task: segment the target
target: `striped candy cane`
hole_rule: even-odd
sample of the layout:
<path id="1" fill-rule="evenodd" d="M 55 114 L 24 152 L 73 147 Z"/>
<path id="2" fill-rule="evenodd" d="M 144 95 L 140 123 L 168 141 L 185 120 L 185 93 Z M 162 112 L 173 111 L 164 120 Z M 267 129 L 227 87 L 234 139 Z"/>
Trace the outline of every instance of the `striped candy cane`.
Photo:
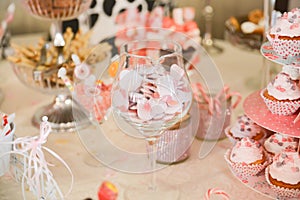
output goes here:
<path id="1" fill-rule="evenodd" d="M 215 194 L 216 195 L 220 195 L 222 196 L 224 200 L 230 200 L 229 195 L 224 191 L 218 188 L 211 188 L 209 189 L 208 189 L 204 197 L 204 200 L 210 200 L 211 196 Z"/>

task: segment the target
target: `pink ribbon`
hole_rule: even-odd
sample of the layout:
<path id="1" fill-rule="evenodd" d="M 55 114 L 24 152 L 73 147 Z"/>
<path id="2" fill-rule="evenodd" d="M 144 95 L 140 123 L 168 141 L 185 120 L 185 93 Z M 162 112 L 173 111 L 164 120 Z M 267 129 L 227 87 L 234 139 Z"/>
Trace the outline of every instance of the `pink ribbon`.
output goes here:
<path id="1" fill-rule="evenodd" d="M 222 196 L 224 200 L 230 200 L 230 198 L 228 194 L 224 191 L 218 188 L 209 188 L 204 197 L 204 200 L 210 200 L 211 196 L 215 194 L 218 195 Z"/>
<path id="2" fill-rule="evenodd" d="M 43 150 L 44 150 L 54 157 L 63 164 L 71 175 L 71 185 L 68 191 L 65 196 L 66 196 L 71 192 L 73 184 L 74 179 L 73 174 L 70 168 L 66 163 L 60 156 L 50 149 L 41 145 L 46 143 L 48 135 L 50 134 L 51 130 L 47 117 L 43 117 L 43 121 L 40 126 L 40 135 L 32 137 L 24 137 L 15 139 L 15 141 L 11 142 L 0 142 L 4 144 L 13 144 L 13 150 L 4 154 L 0 155 L 0 157 L 11 153 L 15 154 L 20 155 L 22 159 L 21 161 L 23 166 L 22 182 L 22 190 L 24 200 L 25 198 L 25 182 L 26 182 L 30 190 L 38 199 L 42 198 L 49 199 L 64 199 L 64 196 L 53 176 L 52 172 L 48 169 L 49 163 L 46 161 Z"/>

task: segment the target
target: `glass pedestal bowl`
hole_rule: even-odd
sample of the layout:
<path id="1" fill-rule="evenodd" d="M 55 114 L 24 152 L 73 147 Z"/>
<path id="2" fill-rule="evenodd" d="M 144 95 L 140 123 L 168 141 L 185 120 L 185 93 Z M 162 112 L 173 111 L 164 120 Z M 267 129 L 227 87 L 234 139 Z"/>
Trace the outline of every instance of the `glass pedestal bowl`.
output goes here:
<path id="1" fill-rule="evenodd" d="M 21 0 L 22 4 L 30 14 L 36 17 L 43 19 L 50 20 L 48 19 L 59 20 L 66 20 L 71 19 L 76 17 L 88 9 L 91 4 L 92 0 L 39 0 Z"/>
<path id="2" fill-rule="evenodd" d="M 39 127 L 43 116 L 47 116 L 51 126 L 52 130 L 56 132 L 68 132 L 73 131 L 77 128 L 82 128 L 89 124 L 89 120 L 84 117 L 84 113 L 78 104 L 73 100 L 71 95 L 69 91 L 63 82 L 57 76 L 58 68 L 47 70 L 35 70 L 33 67 L 27 66 L 21 63 L 12 63 L 13 70 L 17 76 L 20 81 L 25 85 L 40 92 L 52 95 L 56 95 L 52 103 L 38 109 L 32 118 L 32 122 L 34 126 Z M 76 124 L 72 113 L 74 109 L 78 114 Z M 82 116 L 82 118 L 79 117 Z"/>
<path id="3" fill-rule="evenodd" d="M 28 86 L 42 92 L 56 95 L 53 102 L 51 104 L 40 109 L 34 115 L 32 120 L 34 125 L 38 127 L 41 121 L 41 117 L 47 115 L 53 131 L 62 131 L 74 131 L 76 126 L 80 129 L 90 122 L 83 117 L 75 122 L 72 112 L 72 109 L 79 113 L 79 116 L 84 115 L 83 111 L 80 110 L 79 106 L 72 98 L 70 93 L 64 83 L 57 77 L 57 73 L 60 67 L 56 66 L 48 70 L 39 71 L 24 65 L 13 64 L 14 72 L 23 83 Z M 47 21 L 51 21 L 55 28 L 55 34 L 53 43 L 59 55 L 66 44 L 63 38 L 62 29 L 62 20 L 69 20 L 75 18 L 88 9 L 91 4 L 92 0 L 21 0 L 21 3 L 28 12 L 33 16 L 39 19 Z M 57 65 L 61 65 L 67 61 L 63 58 L 57 62 Z M 72 76 L 73 71 L 67 73 Z"/>

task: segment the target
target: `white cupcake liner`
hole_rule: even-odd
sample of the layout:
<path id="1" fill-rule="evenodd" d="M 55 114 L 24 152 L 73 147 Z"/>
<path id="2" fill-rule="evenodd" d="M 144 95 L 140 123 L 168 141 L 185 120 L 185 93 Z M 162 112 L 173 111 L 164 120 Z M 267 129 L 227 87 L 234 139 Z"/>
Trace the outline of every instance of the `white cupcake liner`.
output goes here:
<path id="1" fill-rule="evenodd" d="M 281 115 L 285 115 L 285 116 L 294 114 L 300 107 L 300 100 L 286 101 L 281 101 L 271 100 L 265 97 L 263 94 L 266 89 L 263 89 L 260 94 L 264 101 L 268 109 L 274 114 Z"/>
<path id="2" fill-rule="evenodd" d="M 300 40 L 295 40 L 281 39 L 277 38 L 279 39 L 274 38 L 271 43 L 272 47 L 276 54 L 285 58 L 286 58 L 289 56 L 299 56 L 300 54 Z"/>
<path id="3" fill-rule="evenodd" d="M 233 136 L 229 134 L 231 126 L 229 126 L 225 128 L 225 131 L 224 129 L 225 134 L 229 140 L 233 145 L 236 144 L 237 141 L 240 141 L 234 138 L 233 137 Z"/>
<path id="4" fill-rule="evenodd" d="M 254 176 L 263 170 L 270 164 L 271 160 L 268 156 L 266 153 L 266 160 L 264 163 L 260 164 L 253 164 L 251 165 L 239 163 L 235 163 L 230 160 L 230 157 L 231 149 L 228 149 L 224 155 L 225 159 L 232 169 L 236 174 L 239 178 L 246 178 L 252 176 Z"/>
<path id="5" fill-rule="evenodd" d="M 278 186 L 275 185 L 270 182 L 269 177 L 269 165 L 265 170 L 265 177 L 267 182 L 270 186 L 272 190 L 276 193 L 278 197 L 295 198 L 300 199 L 300 190 L 298 189 L 291 189 Z"/>

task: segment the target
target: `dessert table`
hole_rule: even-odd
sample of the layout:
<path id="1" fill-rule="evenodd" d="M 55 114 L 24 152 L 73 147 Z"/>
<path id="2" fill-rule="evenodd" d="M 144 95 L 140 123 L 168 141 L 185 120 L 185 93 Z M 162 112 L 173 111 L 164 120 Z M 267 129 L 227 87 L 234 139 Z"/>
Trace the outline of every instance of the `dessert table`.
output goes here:
<path id="1" fill-rule="evenodd" d="M 232 199 L 271 199 L 259 193 L 241 183 L 231 172 L 224 158 L 224 154 L 232 145 L 228 139 L 224 139 L 218 142 L 211 152 L 205 158 L 201 159 L 198 156 L 199 150 L 203 141 L 195 139 L 191 147 L 189 158 L 183 162 L 171 165 L 156 172 L 158 177 L 168 184 L 176 185 L 181 190 L 180 199 L 185 200 L 202 199 L 204 195 L 209 188 L 219 188 L 227 192 Z M 74 175 L 74 184 L 71 192 L 65 199 L 75 199 L 82 200 L 88 198 L 97 199 L 97 192 L 99 187 L 103 181 L 107 180 L 115 184 L 120 194 L 118 199 L 122 200 L 124 191 L 129 185 L 136 184 L 146 184 L 148 178 L 143 174 L 135 174 L 120 172 L 105 166 L 91 156 L 85 148 L 76 132 L 66 133 L 54 133 L 49 135 L 48 140 L 45 146 L 53 150 L 64 159 L 66 163 L 70 166 Z M 5 95 L 5 99 L 0 106 L 0 110 L 6 113 L 16 113 L 16 137 L 37 135 L 39 130 L 31 125 L 31 117 L 37 108 L 48 103 L 54 97 L 29 88 L 20 82 L 14 73 L 8 61 L 0 60 L 0 87 Z M 240 92 L 244 98 L 245 97 L 261 87 L 263 58 L 258 51 L 242 50 L 223 40 L 215 40 L 224 50 L 221 54 L 211 55 L 223 78 L 224 83 L 230 86 L 231 90 Z M 22 199 L 22 194 L 21 185 L 13 180 L 8 172 L 5 176 L 0 177 L 0 199 Z M 62 190 L 67 191 L 70 185 L 70 177 L 67 171 L 62 164 L 58 163 L 52 156 L 46 160 L 56 166 L 50 168 Z M 12 37 L 12 42 L 22 44 L 35 43 L 42 34 L 31 34 Z M 232 113 L 232 122 L 238 115 L 243 114 L 242 103 Z M 27 199 L 34 199 L 30 192 L 26 191 Z"/>

